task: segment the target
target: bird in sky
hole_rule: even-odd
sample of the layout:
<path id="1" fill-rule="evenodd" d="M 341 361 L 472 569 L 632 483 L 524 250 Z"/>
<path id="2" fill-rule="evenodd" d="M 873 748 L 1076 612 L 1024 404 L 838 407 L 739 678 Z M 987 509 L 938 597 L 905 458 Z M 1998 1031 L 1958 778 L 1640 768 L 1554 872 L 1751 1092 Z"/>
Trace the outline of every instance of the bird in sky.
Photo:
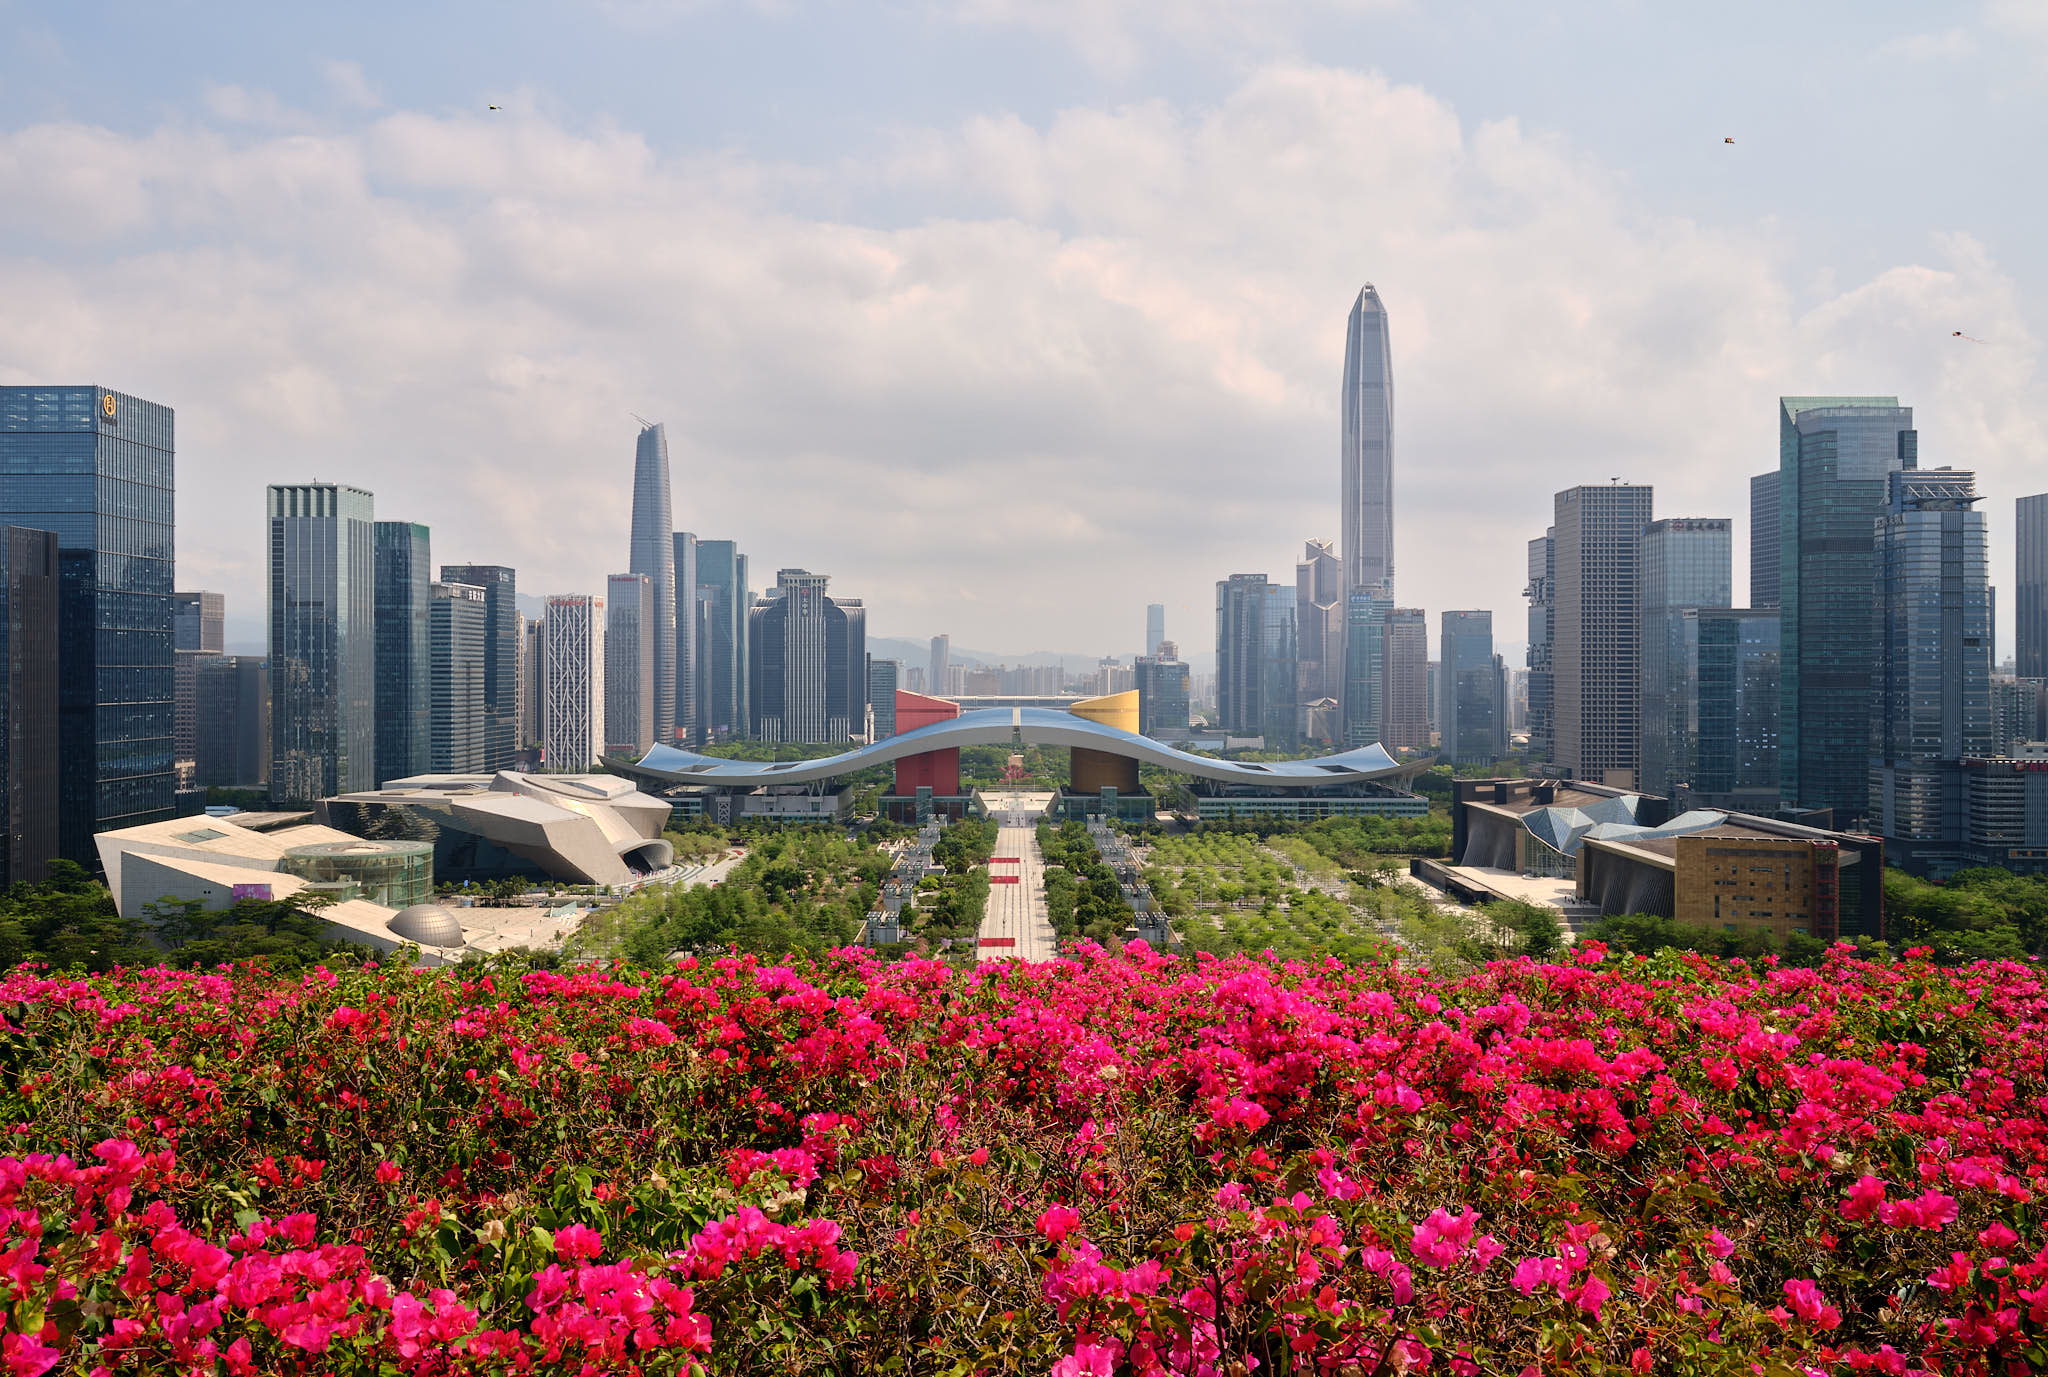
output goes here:
<path id="1" fill-rule="evenodd" d="M 1731 137 L 1724 137 L 1724 144 L 1732 145 L 1736 141 Z"/>
<path id="2" fill-rule="evenodd" d="M 487 109 L 491 111 L 499 111 L 503 107 L 493 104 L 487 106 Z"/>
<path id="3" fill-rule="evenodd" d="M 1986 343 L 1983 340 L 1970 336 L 1959 330 L 1952 332 L 1952 338 L 1958 338 L 1981 344 Z"/>

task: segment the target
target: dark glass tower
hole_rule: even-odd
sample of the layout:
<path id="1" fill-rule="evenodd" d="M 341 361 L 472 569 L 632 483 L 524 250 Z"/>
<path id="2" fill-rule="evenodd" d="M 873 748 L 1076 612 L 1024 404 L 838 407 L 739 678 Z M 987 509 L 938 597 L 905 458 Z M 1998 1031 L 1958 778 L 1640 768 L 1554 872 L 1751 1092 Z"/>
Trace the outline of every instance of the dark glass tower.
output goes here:
<path id="1" fill-rule="evenodd" d="M 673 533 L 674 568 L 674 634 L 675 644 L 674 739 L 693 741 L 699 740 L 698 719 L 700 701 L 698 661 L 702 636 L 698 603 L 698 540 L 692 532 Z M 657 735 L 657 740 L 669 740 Z"/>
<path id="2" fill-rule="evenodd" d="M 1493 642 L 1490 610 L 1442 612 L 1439 641 L 1443 753 L 1455 764 L 1490 764 L 1506 755 L 1505 708 Z"/>
<path id="3" fill-rule="evenodd" d="M 1347 587 L 1392 596 L 1394 568 L 1393 391 L 1388 315 L 1374 287 L 1367 283 L 1356 300 L 1347 321 L 1345 365 L 1341 406 L 1342 563 Z"/>
<path id="4" fill-rule="evenodd" d="M 1865 815 L 1869 805 L 1872 679 L 1876 660 L 1873 565 L 1875 523 L 1886 511 L 1888 474 L 1917 467 L 1917 436 L 1910 407 L 1901 407 L 1895 397 L 1785 397 L 1780 399 L 1779 564 L 1781 631 L 1779 754 L 1781 802 L 1787 806 L 1833 810 L 1836 827 L 1846 827 Z"/>
<path id="5" fill-rule="evenodd" d="M 646 630 L 651 642 L 654 683 L 654 739 L 670 744 L 687 723 L 688 711 L 678 711 L 679 684 L 687 697 L 687 680 L 679 671 L 688 658 L 678 653 L 688 645 L 689 619 L 678 625 L 677 610 L 679 605 L 671 501 L 671 471 L 664 425 L 656 423 L 645 425 L 637 437 L 631 523 L 629 572 L 647 575 L 652 585 L 654 605 L 653 624 Z"/>
<path id="6" fill-rule="evenodd" d="M 730 540 L 700 540 L 696 542 L 696 575 L 699 629 L 696 675 L 699 695 L 698 739 L 713 740 L 747 735 L 751 718 L 748 681 L 750 592 L 746 558 Z"/>
<path id="7" fill-rule="evenodd" d="M 509 567 L 477 564 L 442 565 L 440 582 L 483 587 L 485 594 L 483 773 L 510 769 L 520 743 L 519 700 L 520 652 L 523 644 L 521 619 L 517 604 L 515 571 Z"/>
<path id="8" fill-rule="evenodd" d="M 750 612 L 749 648 L 755 737 L 768 742 L 838 743 L 865 729 L 867 697 L 865 613 L 861 600 L 826 596 L 827 577 L 799 569 L 778 570 L 776 586 Z"/>
<path id="9" fill-rule="evenodd" d="M 1690 609 L 1729 607 L 1732 599 L 1732 521 L 1725 518 L 1669 518 L 1650 522 L 1641 537 L 1641 744 L 1638 786 L 1646 792 L 1670 798 L 1675 786 L 1687 780 L 1691 755 L 1685 613 Z"/>
<path id="10" fill-rule="evenodd" d="M 5 843 L 0 848 L 0 885 L 39 881 L 46 877 L 48 861 L 59 855 L 60 734 L 58 649 L 60 592 L 58 543 L 54 533 L 18 527 L 0 527 L 0 640 L 0 798 Z"/>
<path id="11" fill-rule="evenodd" d="M 485 651 L 488 610 L 486 590 L 477 586 L 436 582 L 429 585 L 431 770 L 445 774 L 484 773 L 485 695 Z"/>
<path id="12" fill-rule="evenodd" d="M 429 528 L 419 523 L 379 521 L 374 527 L 376 683 L 377 720 L 375 773 L 379 784 L 428 772 L 432 766 L 434 708 L 430 606 L 432 582 Z"/>
<path id="13" fill-rule="evenodd" d="M 49 531 L 57 536 L 59 577 L 59 856 L 93 865 L 92 833 L 168 817 L 173 811 L 174 676 L 171 602 L 174 562 L 174 413 L 170 408 L 95 386 L 0 386 L 0 524 Z"/>
<path id="14" fill-rule="evenodd" d="M 2016 579 L 2017 587 L 2015 669 L 2019 679 L 2048 679 L 2048 494 L 2018 498 L 2016 506 Z"/>
<path id="15" fill-rule="evenodd" d="M 1572 488 L 1556 495 L 1554 506 L 1552 688 L 1555 762 L 1570 769 L 1577 780 L 1634 786 L 1640 755 L 1640 547 L 1643 530 L 1652 518 L 1652 490 L 1649 486 L 1612 483 Z"/>
<path id="16" fill-rule="evenodd" d="M 269 664 L 272 686 L 271 794 L 274 802 L 309 803 L 338 794 L 375 789 L 376 701 L 374 511 L 370 492 L 341 485 L 318 483 L 269 487 Z"/>
<path id="17" fill-rule="evenodd" d="M 1780 540 L 1779 472 L 1773 471 L 1751 477 L 1750 607 L 1757 609 L 1774 609 L 1780 604 Z"/>

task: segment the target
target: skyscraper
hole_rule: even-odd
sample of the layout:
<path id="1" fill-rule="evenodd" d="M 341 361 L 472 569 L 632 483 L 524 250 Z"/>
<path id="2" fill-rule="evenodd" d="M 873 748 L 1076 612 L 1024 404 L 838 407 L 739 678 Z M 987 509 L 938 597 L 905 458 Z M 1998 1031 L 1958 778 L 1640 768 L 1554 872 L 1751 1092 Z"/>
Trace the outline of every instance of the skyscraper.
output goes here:
<path id="1" fill-rule="evenodd" d="M 1978 497 L 1970 470 L 1894 470 L 1887 474 L 1887 509 L 1875 529 L 1875 647 L 1868 760 L 1870 809 L 1878 830 L 1908 868 L 1929 868 L 1946 852 L 1958 863 L 1971 832 L 1961 760 L 1991 754 L 1989 615 L 1984 515 L 1973 509 Z"/>
<path id="2" fill-rule="evenodd" d="M 488 608 L 486 589 L 472 585 L 436 582 L 429 585 L 429 704 L 430 708 L 429 769 L 438 774 L 484 773 L 486 719 L 484 710 L 485 654 Z"/>
<path id="3" fill-rule="evenodd" d="M 861 600 L 826 596 L 828 576 L 793 568 L 778 570 L 776 586 L 756 603 L 749 616 L 750 694 L 754 716 L 751 734 L 767 742 L 834 743 L 848 741 L 857 727 L 864 729 L 867 703 L 865 613 Z"/>
<path id="4" fill-rule="evenodd" d="M 522 746 L 539 746 L 543 739 L 545 666 L 544 661 L 545 621 L 543 617 L 528 621 L 522 618 L 518 673 L 521 686 L 519 696 L 521 705 L 520 738 Z"/>
<path id="5" fill-rule="evenodd" d="M 1750 583 L 1749 606 L 1756 609 L 1778 608 L 1780 599 L 1780 533 L 1779 472 L 1773 470 L 1751 478 L 1750 539 Z"/>
<path id="6" fill-rule="evenodd" d="M 594 595 L 552 595 L 546 602 L 542 681 L 543 718 L 542 739 L 547 768 L 556 772 L 581 772 L 593 769 L 602 756 L 605 700 L 605 600 Z"/>
<path id="7" fill-rule="evenodd" d="M 659 619 L 652 580 L 645 574 L 631 573 L 609 577 L 606 598 L 605 655 L 605 753 L 638 759 L 655 740 L 655 703 L 657 688 L 654 662 L 654 622 Z"/>
<path id="8" fill-rule="evenodd" d="M 0 653 L 0 770 L 0 824 L 4 824 L 4 842 L 0 842 L 0 885 L 38 882 L 46 877 L 49 860 L 59 857 L 60 733 L 59 637 L 61 592 L 58 537 L 52 531 L 0 526 Z"/>
<path id="9" fill-rule="evenodd" d="M 679 675 L 686 656 L 692 609 L 688 600 L 682 603 L 684 619 L 679 626 L 675 534 L 671 506 L 671 469 L 664 425 L 657 423 L 644 425 L 637 438 L 628 571 L 649 577 L 654 607 L 652 622 L 645 630 L 652 651 L 653 697 L 653 724 L 656 740 L 673 743 L 689 712 L 679 709 L 679 695 L 688 696 L 689 682 Z"/>
<path id="10" fill-rule="evenodd" d="M 950 675 L 950 635 L 942 634 L 931 638 L 927 681 L 928 692 L 935 696 L 941 696 L 949 691 Z"/>
<path id="11" fill-rule="evenodd" d="M 748 581 L 748 561 L 731 540 L 700 540 L 695 541 L 698 617 L 696 676 L 699 696 L 698 738 L 707 741 L 744 736 L 749 729 L 748 674 L 748 618 L 753 600 Z"/>
<path id="12" fill-rule="evenodd" d="M 1547 764 L 1555 759 L 1554 680 L 1553 654 L 1554 622 L 1555 528 L 1528 543 L 1527 578 L 1524 594 L 1529 603 L 1527 618 L 1527 726 L 1529 734 L 1528 759 L 1535 764 Z"/>
<path id="13" fill-rule="evenodd" d="M 1375 288 L 1368 282 L 1354 304 L 1347 322 L 1345 368 L 1342 399 L 1342 450 L 1341 457 L 1343 520 L 1341 555 L 1348 588 L 1392 594 L 1394 569 L 1393 388 L 1388 317 Z"/>
<path id="14" fill-rule="evenodd" d="M 1342 700 L 1344 674 L 1343 644 L 1346 591 L 1340 561 L 1330 540 L 1305 541 L 1304 558 L 1296 563 L 1297 702 L 1306 705 L 1321 700 Z"/>
<path id="15" fill-rule="evenodd" d="M 1675 786 L 1686 780 L 1692 752 L 1688 714 L 1693 698 L 1689 693 L 1684 614 L 1688 609 L 1729 607 L 1732 600 L 1732 521 L 1722 518 L 1670 518 L 1649 522 L 1641 536 L 1641 755 L 1638 782 L 1643 791 L 1670 798 Z"/>
<path id="16" fill-rule="evenodd" d="M 1156 655 L 1159 644 L 1165 640 L 1165 604 L 1154 603 L 1147 606 L 1146 623 L 1146 646 L 1141 650 L 1141 655 Z"/>
<path id="17" fill-rule="evenodd" d="M 454 564 L 441 567 L 441 582 L 482 587 L 485 591 L 484 771 L 493 772 L 510 768 L 519 745 L 519 684 L 522 625 L 517 603 L 516 572 L 510 567 L 484 564 Z"/>
<path id="18" fill-rule="evenodd" d="M 893 659 L 875 659 L 870 657 L 867 670 L 868 700 L 873 727 L 872 739 L 878 741 L 893 736 L 897 733 L 895 698 L 901 676 L 902 663 Z"/>
<path id="19" fill-rule="evenodd" d="M 179 789 L 192 787 L 196 773 L 196 680 L 194 668 L 200 656 L 219 655 L 224 651 L 224 596 L 218 593 L 203 591 L 173 593 L 174 703 L 174 769 Z"/>
<path id="20" fill-rule="evenodd" d="M 1381 740 L 1388 749 L 1422 748 L 1429 744 L 1429 680 L 1426 617 L 1423 609 L 1391 608 L 1385 618 L 1385 664 Z"/>
<path id="21" fill-rule="evenodd" d="M 174 558 L 174 414 L 170 408 L 95 386 L 0 386 L 0 524 L 52 532 L 58 541 L 60 743 L 57 854 L 89 865 L 96 859 L 92 833 L 170 816 L 174 806 L 174 679 L 171 610 Z"/>
<path id="22" fill-rule="evenodd" d="M 2048 494 L 2018 498 L 2016 506 L 2016 581 L 2017 585 L 2015 666 L 2017 676 L 2024 679 L 2048 679 Z"/>
<path id="23" fill-rule="evenodd" d="M 1296 654 L 1295 589 L 1270 582 L 1264 574 L 1236 574 L 1217 584 L 1217 698 L 1222 728 L 1231 735 L 1267 737 L 1269 744 L 1290 744 L 1299 733 Z"/>
<path id="24" fill-rule="evenodd" d="M 261 788 L 267 784 L 270 755 L 270 689 L 267 660 L 261 656 L 202 655 L 196 661 L 195 783 L 199 787 Z"/>
<path id="25" fill-rule="evenodd" d="M 376 695 L 377 706 L 375 775 L 379 784 L 422 774 L 433 768 L 435 736 L 434 644 L 430 605 L 433 587 L 429 527 L 419 523 L 378 521 L 374 526 Z"/>
<path id="26" fill-rule="evenodd" d="M 1580 781 L 1634 787 L 1640 748 L 1640 544 L 1642 532 L 1653 516 L 1651 487 L 1616 483 L 1571 488 L 1555 495 L 1554 542 L 1554 635 L 1552 643 L 1554 761 Z"/>
<path id="27" fill-rule="evenodd" d="M 1382 743 L 1386 685 L 1386 644 L 1387 618 L 1393 609 L 1391 600 L 1383 595 L 1355 589 L 1346 593 L 1346 629 L 1344 639 L 1345 680 L 1342 701 L 1344 728 L 1343 744 L 1348 748 Z"/>
<path id="28" fill-rule="evenodd" d="M 1162 730 L 1172 733 L 1184 732 L 1190 726 L 1190 678 L 1188 666 L 1179 659 L 1176 643 L 1161 639 L 1152 654 L 1139 657 L 1134 664 L 1134 687 L 1139 694 L 1139 733 L 1156 737 Z"/>
<path id="29" fill-rule="evenodd" d="M 1895 397 L 1784 398 L 1780 398 L 1779 559 L 1781 634 L 1779 749 L 1781 800 L 1787 806 L 1833 809 L 1835 826 L 1846 827 L 1865 814 L 1870 804 L 1871 694 L 1876 652 L 1872 607 L 1873 535 L 1877 518 L 1886 514 L 1888 474 L 1917 467 L 1917 439 L 1910 407 L 1900 407 Z"/>
<path id="30" fill-rule="evenodd" d="M 1490 610 L 1442 612 L 1439 643 L 1442 714 L 1442 754 L 1455 764 L 1491 764 L 1506 755 L 1506 715 L 1499 664 L 1494 653 Z"/>
<path id="31" fill-rule="evenodd" d="M 698 716 L 702 700 L 699 679 L 700 640 L 703 634 L 698 585 L 699 541 L 693 532 L 675 532 L 673 538 L 675 577 L 674 617 L 675 639 L 674 740 L 691 741 L 699 740 Z"/>
<path id="32" fill-rule="evenodd" d="M 1777 609 L 1698 608 L 1681 612 L 1684 666 L 1676 687 L 1685 697 L 1686 737 L 1691 756 L 1677 773 L 1686 786 L 1673 805 L 1769 814 L 1777 808 L 1777 730 L 1779 659 L 1779 614 Z"/>
<path id="33" fill-rule="evenodd" d="M 272 734 L 271 795 L 278 802 L 308 803 L 340 793 L 375 789 L 374 504 L 370 492 L 342 485 L 315 483 L 269 487 L 269 668 L 272 685 Z"/>

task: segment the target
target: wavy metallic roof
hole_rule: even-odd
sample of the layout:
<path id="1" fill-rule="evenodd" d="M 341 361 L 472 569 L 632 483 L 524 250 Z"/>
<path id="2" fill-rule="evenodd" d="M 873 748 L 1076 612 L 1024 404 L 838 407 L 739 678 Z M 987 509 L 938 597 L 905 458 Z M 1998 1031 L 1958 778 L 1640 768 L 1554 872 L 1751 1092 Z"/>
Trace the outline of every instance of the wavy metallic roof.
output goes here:
<path id="1" fill-rule="evenodd" d="M 618 758 L 607 762 L 622 773 L 668 785 L 710 785 L 739 788 L 827 780 L 917 754 L 962 746 L 1024 744 L 1077 747 L 1126 756 L 1182 774 L 1223 782 L 1284 790 L 1358 782 L 1403 774 L 1417 768 L 1395 760 L 1378 744 L 1313 759 L 1261 763 L 1229 761 L 1194 755 L 1140 735 L 1056 709 L 1017 707 L 981 709 L 825 758 L 789 762 L 751 762 L 706 756 L 663 745 L 653 746 L 637 763 Z"/>

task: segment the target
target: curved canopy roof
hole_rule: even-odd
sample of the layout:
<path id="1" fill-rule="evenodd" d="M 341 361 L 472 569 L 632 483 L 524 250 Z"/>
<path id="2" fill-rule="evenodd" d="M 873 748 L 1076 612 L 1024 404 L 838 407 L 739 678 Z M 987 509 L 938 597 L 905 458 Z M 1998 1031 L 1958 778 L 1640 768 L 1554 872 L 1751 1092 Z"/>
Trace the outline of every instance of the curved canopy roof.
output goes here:
<path id="1" fill-rule="evenodd" d="M 1395 760 L 1378 744 L 1313 759 L 1261 763 L 1229 761 L 1194 755 L 1137 734 L 1053 708 L 1017 707 L 982 709 L 828 757 L 794 762 L 753 762 L 711 757 L 662 745 L 653 746 L 638 762 L 616 760 L 609 763 L 626 774 L 668 785 L 709 785 L 738 788 L 827 780 L 917 754 L 962 746 L 1024 744 L 1077 747 L 1130 757 L 1178 773 L 1222 782 L 1281 790 L 1360 782 L 1403 774 L 1417 768 Z"/>

